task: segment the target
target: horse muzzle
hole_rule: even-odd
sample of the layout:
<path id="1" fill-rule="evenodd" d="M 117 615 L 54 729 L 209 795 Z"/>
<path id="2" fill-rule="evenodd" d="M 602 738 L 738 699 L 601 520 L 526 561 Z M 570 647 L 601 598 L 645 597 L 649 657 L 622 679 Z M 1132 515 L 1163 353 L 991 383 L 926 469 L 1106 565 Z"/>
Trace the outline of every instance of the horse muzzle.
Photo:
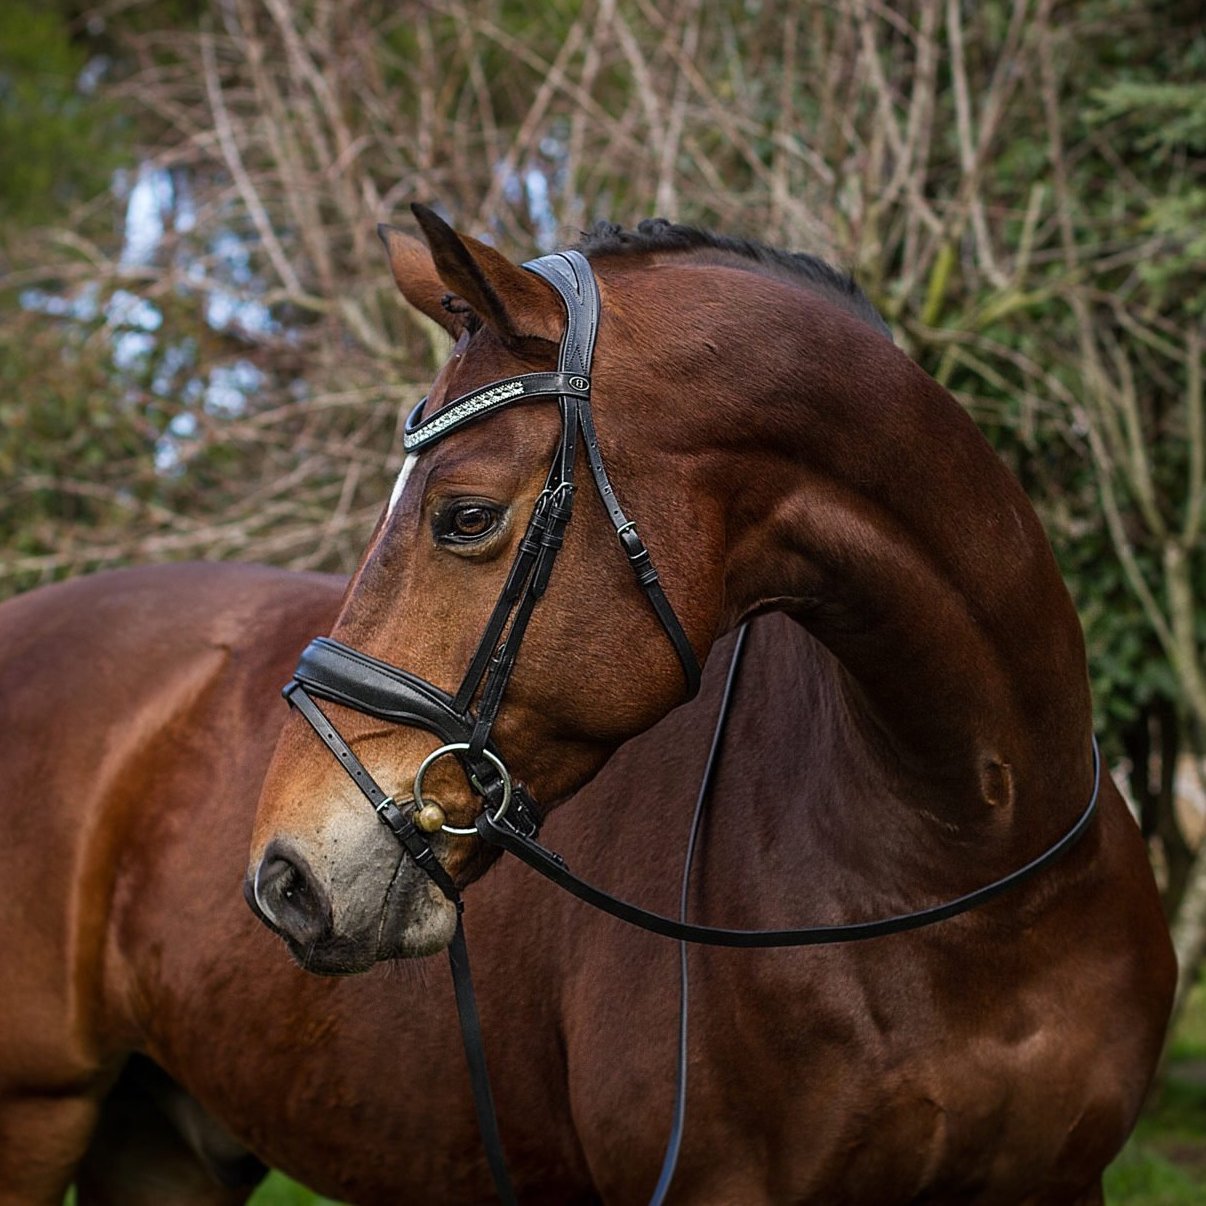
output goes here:
<path id="1" fill-rule="evenodd" d="M 307 971 L 332 975 L 362 973 L 378 961 L 432 954 L 446 947 L 455 929 L 456 909 L 409 858 L 394 847 L 388 859 L 333 858 L 323 850 L 306 850 L 287 836 L 273 837 L 258 860 L 253 860 L 244 880 L 244 897 L 255 915 L 284 940 L 294 960 Z"/>

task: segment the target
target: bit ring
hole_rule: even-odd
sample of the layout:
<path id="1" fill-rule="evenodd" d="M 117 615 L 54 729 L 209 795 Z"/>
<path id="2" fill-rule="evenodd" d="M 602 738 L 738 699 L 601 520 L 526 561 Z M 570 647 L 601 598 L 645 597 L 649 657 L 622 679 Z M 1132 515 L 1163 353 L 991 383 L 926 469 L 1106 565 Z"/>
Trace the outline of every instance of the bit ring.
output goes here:
<path id="1" fill-rule="evenodd" d="M 447 754 L 464 752 L 471 748 L 467 742 L 456 742 L 440 746 L 425 757 L 416 771 L 411 793 L 417 811 L 422 809 L 426 803 L 422 795 L 422 781 L 430 766 L 437 760 Z M 497 770 L 503 785 L 503 795 L 497 811 L 490 817 L 491 823 L 497 823 L 508 810 L 512 797 L 512 779 L 505 765 L 498 756 L 488 749 L 482 749 L 482 756 Z M 472 836 L 477 834 L 477 827 L 457 827 L 445 823 L 440 827 L 442 831 L 457 835 Z M 468 773 L 467 777 L 474 788 L 484 796 L 484 789 L 474 774 Z"/>

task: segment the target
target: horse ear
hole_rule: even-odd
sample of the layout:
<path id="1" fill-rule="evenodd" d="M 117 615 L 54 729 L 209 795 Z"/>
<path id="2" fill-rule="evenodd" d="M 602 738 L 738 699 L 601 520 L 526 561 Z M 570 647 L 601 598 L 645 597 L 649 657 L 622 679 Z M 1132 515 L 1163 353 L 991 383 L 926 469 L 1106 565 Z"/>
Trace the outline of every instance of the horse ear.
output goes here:
<path id="1" fill-rule="evenodd" d="M 552 287 L 540 278 L 516 265 L 492 247 L 457 232 L 430 209 L 413 203 L 411 208 L 426 238 L 435 267 L 446 288 L 453 290 L 506 345 L 516 347 L 534 338 L 556 343 L 560 340 L 564 317 L 563 306 Z"/>
<path id="2" fill-rule="evenodd" d="M 428 247 L 420 240 L 386 224 L 379 224 L 376 230 L 386 249 L 392 273 L 400 291 L 409 303 L 444 329 L 455 339 L 463 328 L 464 320 L 448 310 L 444 303 L 449 291 L 447 286 L 440 278 Z"/>

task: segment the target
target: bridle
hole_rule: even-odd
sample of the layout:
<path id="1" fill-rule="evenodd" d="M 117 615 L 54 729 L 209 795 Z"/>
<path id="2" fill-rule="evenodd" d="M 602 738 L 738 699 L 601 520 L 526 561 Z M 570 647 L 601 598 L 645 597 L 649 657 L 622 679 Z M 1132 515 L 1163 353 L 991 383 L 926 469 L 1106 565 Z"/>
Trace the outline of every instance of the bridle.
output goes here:
<path id="1" fill-rule="evenodd" d="M 534 608 L 544 594 L 572 514 L 579 437 L 596 488 L 637 581 L 681 661 L 689 699 L 699 690 L 700 670 L 693 648 L 664 592 L 646 546 L 618 502 L 602 459 L 590 401 L 590 371 L 600 312 L 599 292 L 587 259 L 574 250 L 537 260 L 524 266 L 552 284 L 566 304 L 567 320 L 556 372 L 532 373 L 497 381 L 462 396 L 430 416 L 424 416 L 426 397 L 413 409 L 404 427 L 404 448 L 412 455 L 511 404 L 537 398 L 556 398 L 561 414 L 561 438 L 503 587 L 456 694 L 452 696 L 423 679 L 324 637 L 309 644 L 285 693 L 365 791 L 378 814 L 426 871 L 438 865 L 418 830 L 373 782 L 313 703 L 310 694 L 338 702 L 387 721 L 424 728 L 444 742 L 421 763 L 412 794 L 422 809 L 421 782 L 432 761 L 454 753 L 497 824 L 507 818 L 509 829 L 534 838 L 540 817 L 525 787 L 514 784 L 498 751 L 490 743 L 490 735 Z M 452 834 L 476 834 L 477 828 L 439 827 Z"/>
<path id="2" fill-rule="evenodd" d="M 697 693 L 701 675 L 696 655 L 663 589 L 645 544 L 620 506 L 605 469 L 591 409 L 590 370 L 600 316 L 599 292 L 588 260 L 576 250 L 545 256 L 523 266 L 554 286 L 568 314 L 556 372 L 533 373 L 497 381 L 462 396 L 427 417 L 424 398 L 409 415 L 403 432 L 406 452 L 416 454 L 465 426 L 521 401 L 555 398 L 561 416 L 561 437 L 502 590 L 455 696 L 424 679 L 329 638 L 316 638 L 304 651 L 284 695 L 309 723 L 407 853 L 457 909 L 457 922 L 449 953 L 458 1010 L 484 1148 L 500 1201 L 515 1203 L 494 1111 L 462 923 L 463 900 L 416 819 L 426 812 L 421 783 L 430 765 L 441 756 L 455 756 L 484 805 L 472 827 L 449 826 L 438 814 L 431 826 L 456 835 L 473 835 L 512 854 L 583 901 L 642 928 L 686 942 L 749 948 L 817 945 L 882 937 L 930 925 L 983 905 L 1051 865 L 1078 841 L 1094 817 L 1101 780 L 1100 751 L 1092 738 L 1093 787 L 1089 803 L 1070 830 L 1039 856 L 1002 878 L 955 899 L 906 914 L 864 922 L 783 930 L 737 930 L 688 923 L 685 911 L 691 856 L 719 754 L 746 631 L 738 633 L 692 823 L 678 920 L 657 914 L 615 897 L 575 876 L 561 857 L 536 842 L 541 814 L 523 784 L 515 782 L 490 736 L 534 608 L 544 594 L 572 513 L 579 438 L 596 488 L 637 581 L 680 659 L 689 698 Z M 419 765 L 412 789 L 412 806 L 406 810 L 378 785 L 315 701 L 315 696 L 393 723 L 426 729 L 443 743 Z M 681 960 L 678 1074 L 673 1127 L 652 1203 L 660 1203 L 668 1190 L 682 1136 L 686 1078 L 686 948 Z"/>

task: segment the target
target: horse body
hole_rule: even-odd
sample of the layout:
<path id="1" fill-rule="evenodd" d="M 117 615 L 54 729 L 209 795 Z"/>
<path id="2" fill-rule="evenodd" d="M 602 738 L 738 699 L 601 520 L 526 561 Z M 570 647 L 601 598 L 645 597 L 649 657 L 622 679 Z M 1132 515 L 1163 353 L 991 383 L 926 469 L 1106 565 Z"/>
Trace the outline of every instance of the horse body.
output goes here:
<path id="1" fill-rule="evenodd" d="M 331 579 L 216 565 L 127 572 L 74 582 L 13 601 L 0 610 L 4 723 L 11 740 L 3 771 L 6 967 L 0 1059 L 0 1201 L 55 1203 L 79 1160 L 83 1202 L 241 1202 L 247 1189 L 218 1190 L 181 1148 L 179 1118 L 160 1134 L 165 1098 L 104 1097 L 131 1051 L 148 1055 L 238 1143 L 330 1194 L 358 1202 L 490 1200 L 444 966 L 435 959 L 386 966 L 360 978 L 320 979 L 298 969 L 237 898 L 252 803 L 285 710 L 270 703 L 300 644 L 332 622 L 342 585 Z M 1069 1202 L 1084 1190 L 1130 1129 L 1159 1040 L 1160 948 L 1145 950 L 1161 921 L 1145 885 L 1142 845 L 1115 792 L 1107 790 L 1099 828 L 1072 856 L 1069 880 L 933 929 L 858 946 L 758 952 L 694 949 L 689 1122 L 676 1192 L 686 1202 Z M 468 898 L 469 936 L 507 1152 L 524 1202 L 643 1202 L 651 1188 L 670 1116 L 677 947 L 585 909 L 514 864 L 502 864 Z M 860 765 L 833 658 L 792 622 L 771 616 L 754 624 L 692 898 L 692 915 L 721 924 L 773 925 L 874 915 L 925 903 L 898 861 L 909 840 L 873 773 L 835 774 Z M 708 742 L 727 647 L 719 648 L 699 698 L 623 748 L 546 830 L 577 870 L 655 907 L 672 910 L 688 812 Z"/>
<path id="2" fill-rule="evenodd" d="M 137 1152 L 147 1183 L 128 1183 L 130 1161 L 110 1167 L 135 1135 L 114 1132 L 105 1098 L 131 1051 L 148 1055 L 243 1144 L 322 1187 L 360 1201 L 391 1201 L 429 1172 L 443 1191 L 477 1175 L 475 1122 L 444 1057 L 458 1059 L 455 1014 L 447 1012 L 445 969 L 423 965 L 358 981 L 323 981 L 296 968 L 247 910 L 239 891 L 255 795 L 285 709 L 274 698 L 301 642 L 330 622 L 342 588 L 336 580 L 235 567 L 191 566 L 99 576 L 20 598 L 0 609 L 4 726 L 11 739 L 0 796 L 11 841 L 4 846 L 6 963 L 0 1060 L 0 1201 L 58 1204 L 80 1159 L 83 1202 L 241 1202 L 249 1190 L 225 1193 L 203 1176 L 192 1190 L 174 1180 L 181 1156 L 175 1130 L 154 1149 Z M 456 1146 L 411 1152 L 404 1138 L 425 1127 L 405 1086 L 450 1090 L 439 1128 Z M 126 1129 L 145 1132 L 165 1104 L 144 1094 Z M 536 1026 L 531 1049 L 536 1056 L 546 1028 Z M 464 1200 L 488 1196 L 476 1185 Z"/>

